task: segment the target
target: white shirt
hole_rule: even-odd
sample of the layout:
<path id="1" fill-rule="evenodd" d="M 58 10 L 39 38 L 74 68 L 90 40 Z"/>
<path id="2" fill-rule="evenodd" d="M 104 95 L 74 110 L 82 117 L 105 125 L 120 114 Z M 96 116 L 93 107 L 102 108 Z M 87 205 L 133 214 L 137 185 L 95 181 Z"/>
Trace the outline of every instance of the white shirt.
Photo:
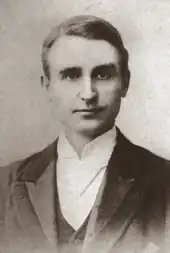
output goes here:
<path id="1" fill-rule="evenodd" d="M 61 210 L 63 215 L 66 220 L 75 230 L 79 229 L 86 219 L 90 212 L 94 203 L 101 183 L 110 157 L 116 144 L 116 128 L 114 128 L 100 136 L 95 139 L 84 147 L 81 158 L 79 158 L 75 150 L 68 140 L 63 131 L 59 137 L 58 150 L 57 173 L 57 183 L 59 199 Z"/>

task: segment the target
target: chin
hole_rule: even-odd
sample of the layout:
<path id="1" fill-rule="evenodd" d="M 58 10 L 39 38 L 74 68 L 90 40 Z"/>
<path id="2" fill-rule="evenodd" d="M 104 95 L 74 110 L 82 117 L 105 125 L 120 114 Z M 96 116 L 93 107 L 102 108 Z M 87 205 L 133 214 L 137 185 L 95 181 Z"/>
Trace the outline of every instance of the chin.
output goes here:
<path id="1" fill-rule="evenodd" d="M 76 132 L 86 136 L 95 136 L 100 135 L 107 131 L 107 129 L 106 124 L 103 124 L 103 122 L 86 122 L 88 123 L 84 124 L 79 123 L 74 129 Z"/>

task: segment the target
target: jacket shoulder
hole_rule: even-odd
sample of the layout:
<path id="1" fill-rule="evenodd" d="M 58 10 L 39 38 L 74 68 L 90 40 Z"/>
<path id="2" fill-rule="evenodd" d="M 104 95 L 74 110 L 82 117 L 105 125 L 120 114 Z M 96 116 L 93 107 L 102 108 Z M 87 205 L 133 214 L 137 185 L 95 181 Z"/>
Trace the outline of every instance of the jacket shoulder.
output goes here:
<path id="1" fill-rule="evenodd" d="M 8 165 L 2 166 L 0 168 L 0 229 L 2 225 L 3 225 L 5 212 L 6 201 L 9 195 L 10 189 L 10 183 L 11 179 L 15 173 L 19 165 L 22 161 L 16 161 L 18 162 L 14 162 Z M 1 233 L 0 231 L 0 235 L 1 237 Z"/>
<path id="2" fill-rule="evenodd" d="M 133 169 L 135 173 L 139 173 L 141 176 L 145 174 L 145 175 L 149 175 L 154 177 L 158 179 L 160 179 L 164 177 L 170 178 L 170 161 L 156 154 L 155 154 L 151 151 L 132 142 L 128 139 L 121 133 L 119 139 L 119 152 L 121 155 L 121 159 L 120 157 L 121 163 L 123 163 L 125 168 L 127 164 Z"/>
<path id="3" fill-rule="evenodd" d="M 7 180 L 1 180 L 2 184 L 3 182 L 3 181 L 7 182 L 8 180 L 8 182 L 12 180 L 12 181 L 16 179 L 15 178 L 17 173 L 20 169 L 24 165 L 30 162 L 31 161 L 32 161 L 43 152 L 41 151 L 39 151 L 24 158 L 16 161 L 14 161 L 4 166 L 1 166 L 0 169 L 0 175 L 1 179 L 5 179 Z"/>
<path id="4" fill-rule="evenodd" d="M 54 142 L 43 149 L 19 161 L 13 162 L 15 163 L 10 164 L 4 168 L 2 168 L 6 171 L 5 174 L 6 174 L 8 178 L 8 182 L 10 185 L 13 181 L 22 180 L 31 181 L 35 181 L 43 172 L 46 168 L 49 163 L 56 158 L 57 153 L 56 148 L 56 141 Z"/>
<path id="5" fill-rule="evenodd" d="M 22 163 L 24 159 L 22 160 L 15 161 L 7 165 L 0 167 L 0 174 L 1 182 L 1 186 L 6 184 L 9 180 L 10 175 L 15 174 L 15 173 Z"/>

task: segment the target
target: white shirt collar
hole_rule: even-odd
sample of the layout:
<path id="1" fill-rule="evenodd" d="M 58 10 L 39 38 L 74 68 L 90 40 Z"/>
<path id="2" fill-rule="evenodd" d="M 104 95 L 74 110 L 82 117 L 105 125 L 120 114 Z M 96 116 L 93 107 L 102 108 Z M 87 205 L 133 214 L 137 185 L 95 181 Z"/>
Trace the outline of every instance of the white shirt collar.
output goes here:
<path id="1" fill-rule="evenodd" d="M 58 154 L 59 158 L 72 158 L 83 161 L 81 160 L 90 159 L 88 158 L 94 156 L 98 155 L 97 156 L 102 152 L 102 155 L 104 158 L 105 154 L 110 154 L 110 152 L 112 152 L 114 147 L 116 143 L 116 129 L 115 125 L 112 129 L 99 136 L 93 140 L 85 146 L 82 153 L 81 158 L 79 158 L 74 148 L 70 143 L 67 138 L 64 132 L 61 132 L 59 137 L 58 148 Z"/>
<path id="2" fill-rule="evenodd" d="M 76 152 L 68 140 L 63 132 L 59 135 L 58 149 L 57 172 L 57 184 L 61 209 L 64 216 L 67 221 L 73 228 L 78 229 L 83 223 L 90 212 L 94 203 L 100 186 L 104 177 L 105 172 L 110 158 L 114 148 L 116 144 L 116 128 L 114 128 L 100 136 L 95 139 L 84 147 L 83 153 L 81 159 L 78 156 Z"/>

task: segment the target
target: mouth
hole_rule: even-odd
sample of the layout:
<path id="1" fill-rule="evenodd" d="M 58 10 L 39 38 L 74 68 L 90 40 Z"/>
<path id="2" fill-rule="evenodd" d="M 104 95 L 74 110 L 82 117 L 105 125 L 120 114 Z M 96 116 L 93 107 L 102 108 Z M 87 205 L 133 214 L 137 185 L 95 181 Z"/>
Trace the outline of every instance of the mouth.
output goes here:
<path id="1" fill-rule="evenodd" d="M 106 108 L 104 107 L 95 107 L 91 108 L 87 108 L 77 109 L 73 110 L 73 113 L 80 113 L 84 115 L 91 115 L 96 114 L 101 112 Z"/>

